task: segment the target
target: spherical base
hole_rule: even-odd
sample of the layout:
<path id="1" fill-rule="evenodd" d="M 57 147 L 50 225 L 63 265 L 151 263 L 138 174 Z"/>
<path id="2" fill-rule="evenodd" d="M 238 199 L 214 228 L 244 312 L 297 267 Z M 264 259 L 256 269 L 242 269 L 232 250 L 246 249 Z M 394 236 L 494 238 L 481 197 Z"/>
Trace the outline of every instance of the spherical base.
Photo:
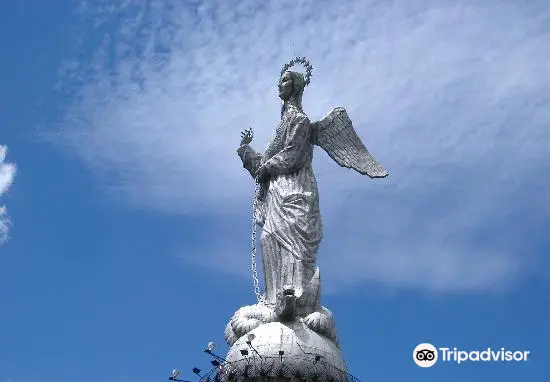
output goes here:
<path id="1" fill-rule="evenodd" d="M 338 347 L 329 339 L 311 330 L 300 319 L 289 323 L 274 322 L 261 325 L 249 333 L 238 339 L 230 349 L 226 358 L 229 365 L 234 365 L 232 373 L 234 378 L 245 377 L 279 376 L 287 378 L 298 377 L 306 379 L 313 378 L 319 378 L 332 381 L 344 381 L 349 380 L 342 355 Z"/>

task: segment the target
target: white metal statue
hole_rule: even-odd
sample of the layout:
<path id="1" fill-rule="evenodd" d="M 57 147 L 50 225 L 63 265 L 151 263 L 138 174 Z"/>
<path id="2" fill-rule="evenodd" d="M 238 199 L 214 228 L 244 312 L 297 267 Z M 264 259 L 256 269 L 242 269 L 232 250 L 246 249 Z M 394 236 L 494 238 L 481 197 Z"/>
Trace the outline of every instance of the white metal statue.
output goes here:
<path id="1" fill-rule="evenodd" d="M 323 236 L 323 227 L 319 205 L 319 198 L 316 180 L 312 169 L 313 145 L 321 146 L 340 166 L 353 169 L 372 178 L 384 178 L 389 174 L 371 155 L 359 138 L 345 109 L 338 106 L 319 121 L 311 123 L 302 109 L 302 98 L 305 87 L 310 83 L 312 66 L 304 57 L 296 57 L 282 68 L 279 83 L 279 96 L 282 101 L 281 120 L 270 143 L 262 155 L 249 147 L 254 135 L 251 129 L 243 131 L 241 143 L 237 151 L 245 168 L 258 183 L 254 208 L 254 233 L 256 224 L 262 228 L 261 244 L 265 282 L 265 294 L 260 294 L 256 275 L 254 275 L 258 304 L 242 308 L 236 313 L 226 329 L 226 339 L 231 345 L 241 336 L 263 323 L 286 320 L 303 319 L 308 327 L 336 342 L 336 332 L 330 311 L 320 305 L 320 283 L 319 270 L 316 266 L 317 251 Z M 305 75 L 288 69 L 297 64 L 302 64 L 306 70 Z M 255 251 L 253 251 L 253 269 L 255 273 Z"/>

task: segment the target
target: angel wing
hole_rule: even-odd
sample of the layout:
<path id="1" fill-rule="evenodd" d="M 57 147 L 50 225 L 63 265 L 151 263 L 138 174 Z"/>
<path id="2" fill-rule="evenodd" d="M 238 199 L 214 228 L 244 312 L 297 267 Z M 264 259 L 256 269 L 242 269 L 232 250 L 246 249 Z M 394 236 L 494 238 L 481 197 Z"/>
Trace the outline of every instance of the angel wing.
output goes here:
<path id="1" fill-rule="evenodd" d="M 357 134 L 345 109 L 341 107 L 337 107 L 319 121 L 312 123 L 311 142 L 325 150 L 333 160 L 343 167 L 352 168 L 362 174 L 367 175 L 372 178 L 379 178 L 386 177 L 388 173 L 374 158 L 366 148 Z"/>

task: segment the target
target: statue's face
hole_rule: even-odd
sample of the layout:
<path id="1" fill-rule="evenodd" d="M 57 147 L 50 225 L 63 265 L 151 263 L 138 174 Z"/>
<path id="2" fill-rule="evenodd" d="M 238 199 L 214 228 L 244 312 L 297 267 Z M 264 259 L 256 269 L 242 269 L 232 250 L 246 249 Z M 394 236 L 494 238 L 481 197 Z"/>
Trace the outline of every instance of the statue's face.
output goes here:
<path id="1" fill-rule="evenodd" d="M 291 97 L 293 89 L 293 82 L 291 74 L 289 72 L 285 72 L 281 77 L 279 83 L 279 97 L 284 101 L 288 100 Z"/>

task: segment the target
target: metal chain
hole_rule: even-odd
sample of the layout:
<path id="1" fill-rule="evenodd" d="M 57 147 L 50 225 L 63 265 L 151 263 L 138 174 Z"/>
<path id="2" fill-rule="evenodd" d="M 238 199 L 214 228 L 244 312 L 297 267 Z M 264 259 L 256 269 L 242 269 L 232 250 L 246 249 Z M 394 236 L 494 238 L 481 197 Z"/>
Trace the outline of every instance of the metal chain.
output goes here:
<path id="1" fill-rule="evenodd" d="M 260 183 L 256 182 L 255 192 L 252 210 L 252 231 L 251 240 L 252 250 L 251 263 L 253 282 L 254 288 L 254 292 L 257 298 L 258 302 L 263 302 L 264 299 L 260 291 L 259 285 L 259 281 L 257 272 L 256 257 L 256 234 L 257 226 L 256 215 L 256 211 L 259 193 L 260 187 Z"/>

